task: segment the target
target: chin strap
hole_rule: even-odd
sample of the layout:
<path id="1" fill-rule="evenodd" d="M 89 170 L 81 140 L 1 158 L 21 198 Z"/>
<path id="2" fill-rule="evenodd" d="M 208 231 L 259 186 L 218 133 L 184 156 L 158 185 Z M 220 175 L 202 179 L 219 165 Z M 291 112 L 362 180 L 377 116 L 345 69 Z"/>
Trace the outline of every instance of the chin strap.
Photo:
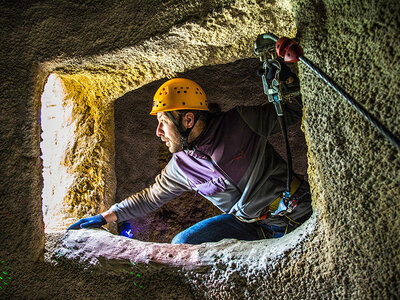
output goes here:
<path id="1" fill-rule="evenodd" d="M 200 115 L 199 113 L 195 113 L 194 116 L 194 123 L 192 127 L 190 128 L 183 128 L 183 127 L 180 123 L 181 120 L 178 121 L 173 115 L 171 111 L 166 112 L 167 115 L 174 124 L 178 130 L 181 136 L 181 140 L 182 150 L 189 150 L 189 148 L 188 137 L 190 133 L 195 126 L 198 120 Z"/>

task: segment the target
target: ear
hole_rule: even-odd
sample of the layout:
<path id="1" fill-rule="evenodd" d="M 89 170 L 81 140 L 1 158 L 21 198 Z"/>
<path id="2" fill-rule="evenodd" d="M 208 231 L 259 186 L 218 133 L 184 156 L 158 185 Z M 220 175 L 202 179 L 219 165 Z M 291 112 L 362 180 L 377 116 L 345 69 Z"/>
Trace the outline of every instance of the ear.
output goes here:
<path id="1" fill-rule="evenodd" d="M 192 128 L 194 125 L 194 114 L 191 112 L 189 112 L 185 114 L 183 118 L 183 125 L 187 128 Z"/>

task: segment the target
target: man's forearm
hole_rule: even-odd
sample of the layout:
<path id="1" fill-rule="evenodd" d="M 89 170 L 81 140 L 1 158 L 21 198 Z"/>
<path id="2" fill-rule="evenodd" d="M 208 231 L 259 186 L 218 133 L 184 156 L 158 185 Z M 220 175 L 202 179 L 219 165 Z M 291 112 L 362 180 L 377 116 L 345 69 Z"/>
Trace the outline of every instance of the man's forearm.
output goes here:
<path id="1" fill-rule="evenodd" d="M 107 211 L 106 211 L 100 214 L 103 216 L 107 223 L 109 223 L 117 221 L 117 216 L 113 211 L 109 210 Z"/>

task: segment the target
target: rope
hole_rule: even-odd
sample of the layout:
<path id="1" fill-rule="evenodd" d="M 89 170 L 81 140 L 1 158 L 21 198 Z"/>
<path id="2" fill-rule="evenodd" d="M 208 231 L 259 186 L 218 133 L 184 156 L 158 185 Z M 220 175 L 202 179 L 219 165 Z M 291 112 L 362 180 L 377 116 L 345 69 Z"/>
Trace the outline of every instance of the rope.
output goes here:
<path id="1" fill-rule="evenodd" d="M 341 96 L 358 112 L 388 140 L 392 145 L 396 147 L 399 152 L 400 150 L 400 142 L 398 138 L 387 129 L 365 109 L 362 105 L 358 103 L 348 94 L 339 86 L 327 75 L 317 67 L 313 63 L 303 56 L 300 56 L 299 59 L 301 61 L 309 68 L 319 77 L 333 89 Z"/>

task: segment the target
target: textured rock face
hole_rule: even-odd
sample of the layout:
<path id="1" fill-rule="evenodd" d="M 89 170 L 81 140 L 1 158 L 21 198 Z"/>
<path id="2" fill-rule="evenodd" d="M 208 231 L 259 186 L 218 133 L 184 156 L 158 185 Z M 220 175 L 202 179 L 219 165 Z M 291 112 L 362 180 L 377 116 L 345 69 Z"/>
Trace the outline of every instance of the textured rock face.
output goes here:
<path id="1" fill-rule="evenodd" d="M 252 45 L 257 34 L 270 31 L 280 36 L 294 36 L 296 31 L 307 56 L 335 79 L 386 126 L 399 136 L 398 100 L 400 91 L 399 47 L 396 43 L 400 21 L 398 1 L 319 1 L 297 0 L 290 5 L 287 1 L 214 1 L 160 1 L 124 3 L 60 1 L 37 1 L 33 4 L 9 3 L 3 5 L 0 20 L 2 47 L 1 51 L 0 128 L 0 231 L 1 241 L 0 258 L 10 267 L 11 283 L 0 291 L 5 298 L 128 297 L 171 299 L 225 299 L 294 298 L 301 299 L 324 298 L 397 298 L 399 294 L 399 227 L 399 153 L 389 144 L 365 121 L 308 70 L 300 65 L 301 85 L 305 108 L 303 125 L 308 145 L 308 176 L 312 189 L 317 226 L 295 247 L 283 248 L 270 264 L 242 253 L 287 241 L 291 234 L 280 241 L 263 241 L 252 244 L 230 242 L 204 245 L 198 259 L 212 257 L 212 266 L 191 270 L 167 262 L 160 270 L 145 262 L 133 270 L 139 274 L 148 270 L 148 288 L 142 290 L 129 279 L 130 274 L 112 274 L 106 267 L 84 273 L 78 264 L 68 261 L 55 265 L 39 262 L 43 256 L 44 240 L 41 200 L 43 182 L 40 146 L 40 98 L 46 78 L 53 72 L 62 80 L 71 96 L 85 111 L 77 111 L 78 128 L 87 134 L 93 147 L 96 181 L 87 181 L 87 168 L 82 168 L 73 199 L 79 202 L 93 191 L 98 197 L 92 206 L 76 210 L 75 214 L 101 210 L 114 200 L 116 186 L 114 174 L 113 107 L 121 96 L 148 83 L 190 71 L 208 65 L 228 64 L 237 60 L 252 57 Z M 225 72 L 208 88 L 225 110 L 232 105 L 262 103 L 262 98 L 249 99 L 244 87 L 248 86 L 249 77 L 234 82 L 224 81 Z M 225 97 L 220 89 L 241 91 L 234 97 Z M 146 175 L 150 179 L 157 171 L 157 166 Z M 123 196 L 124 190 L 117 190 L 117 195 Z M 87 182 L 94 186 L 85 189 Z"/>
<path id="2" fill-rule="evenodd" d="M 313 190 L 314 206 L 321 214 L 320 226 L 324 228 L 323 248 L 326 254 L 315 261 L 319 267 L 321 281 L 340 298 L 395 298 L 399 296 L 399 211 L 393 207 L 399 206 L 400 180 L 399 171 L 400 153 L 342 99 L 337 96 L 308 70 L 301 67 L 302 92 L 304 96 L 305 111 L 304 126 L 309 148 L 309 176 Z M 400 54 L 400 49 L 396 43 L 397 28 L 400 21 L 399 3 L 395 1 L 381 1 L 373 2 L 321 1 L 315 6 L 305 1 L 294 2 L 294 11 L 300 36 L 306 55 L 333 77 L 359 102 L 399 138 L 399 129 L 398 100 L 400 91 L 398 83 L 400 78 L 399 65 L 394 63 Z"/>

